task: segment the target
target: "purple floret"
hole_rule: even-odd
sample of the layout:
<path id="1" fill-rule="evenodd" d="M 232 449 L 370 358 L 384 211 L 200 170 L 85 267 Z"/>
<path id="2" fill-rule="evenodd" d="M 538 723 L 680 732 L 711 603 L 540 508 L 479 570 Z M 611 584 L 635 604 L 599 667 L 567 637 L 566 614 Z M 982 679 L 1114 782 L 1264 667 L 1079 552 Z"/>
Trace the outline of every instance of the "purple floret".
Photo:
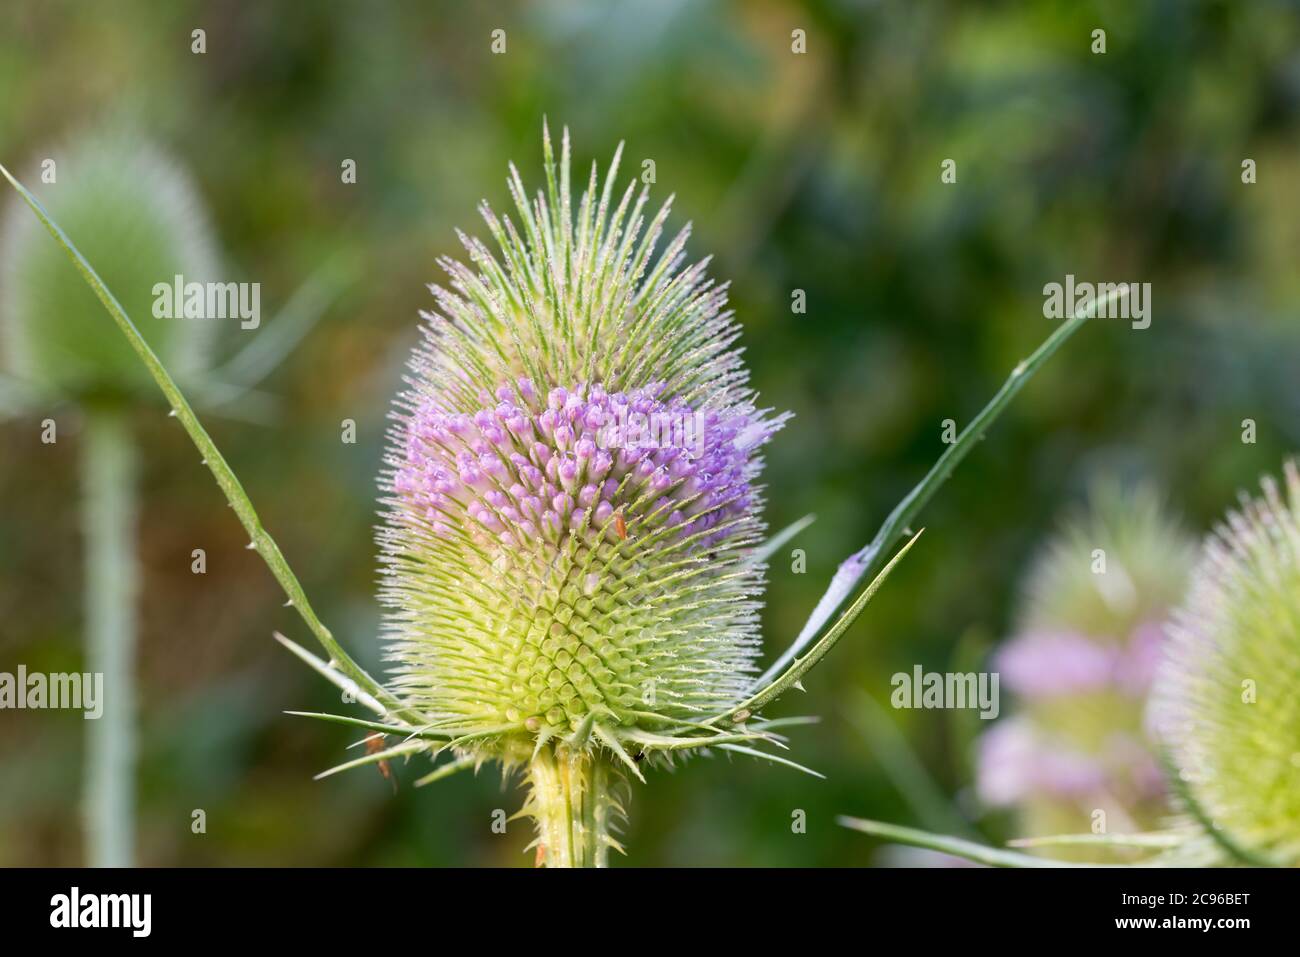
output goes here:
<path id="1" fill-rule="evenodd" d="M 410 516 L 443 537 L 462 529 L 477 540 L 491 535 L 504 544 L 525 544 L 540 538 L 558 545 L 566 535 L 588 533 L 612 539 L 664 533 L 664 529 L 695 547 L 707 549 L 723 541 L 755 504 L 751 458 L 776 426 L 747 410 L 694 409 L 682 402 L 660 398 L 664 385 L 609 394 L 598 384 L 553 388 L 543 396 L 529 379 L 479 393 L 480 408 L 472 412 L 449 412 L 427 397 L 406 420 L 405 457 L 394 474 L 393 487 L 410 510 Z"/>

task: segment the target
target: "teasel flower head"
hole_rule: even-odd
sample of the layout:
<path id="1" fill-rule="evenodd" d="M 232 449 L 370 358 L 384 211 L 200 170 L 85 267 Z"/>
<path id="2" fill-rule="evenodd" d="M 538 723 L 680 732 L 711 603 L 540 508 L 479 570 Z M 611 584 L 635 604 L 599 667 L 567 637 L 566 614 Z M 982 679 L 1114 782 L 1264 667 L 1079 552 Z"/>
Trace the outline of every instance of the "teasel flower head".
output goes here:
<path id="1" fill-rule="evenodd" d="M 216 273 L 217 249 L 202 201 L 188 176 L 164 152 L 125 129 L 113 128 L 83 134 L 47 153 L 40 169 L 30 177 L 36 197 L 80 246 L 163 362 L 183 379 L 202 369 L 211 337 L 210 322 L 154 317 L 155 284 L 171 284 L 178 273 L 188 281 L 206 282 Z M 158 402 L 157 386 L 116 328 L 103 321 L 103 307 L 58 246 L 49 242 L 42 226 L 16 195 L 7 205 L 0 226 L 0 342 L 7 371 L 29 387 L 56 398 L 103 401 L 127 398 Z"/>
<path id="2" fill-rule="evenodd" d="M 612 844 L 609 816 L 618 809 L 608 790 L 618 767 L 639 778 L 646 762 L 690 745 L 702 721 L 738 703 L 754 679 L 764 567 L 750 555 L 763 536 L 760 450 L 784 419 L 759 408 L 736 342 L 740 331 L 727 304 L 726 288 L 707 277 L 708 259 L 686 265 L 687 227 L 659 248 L 669 204 L 648 217 L 646 188 L 614 193 L 619 152 L 601 183 L 594 163 L 583 196 L 572 196 L 567 130 L 557 166 L 548 135 L 544 137 L 546 189 L 530 199 L 513 165 L 509 179 L 515 216 L 480 209 L 496 248 L 462 234 L 469 264 L 444 258 L 449 285 L 431 287 L 435 299 L 395 408 L 383 484 L 385 510 L 378 538 L 382 554 L 386 645 L 396 693 L 465 760 L 525 764 L 541 847 L 552 863 L 598 863 Z"/>
<path id="3" fill-rule="evenodd" d="M 1090 830 L 1096 810 L 1107 813 L 1109 830 L 1130 830 L 1150 825 L 1163 809 L 1161 769 L 1143 715 L 1163 640 L 1163 623 L 1183 595 L 1195 556 L 1195 542 L 1170 515 L 1151 486 L 1126 487 L 1111 481 L 1092 488 L 1086 513 L 1073 519 L 1050 544 L 1029 573 L 1015 635 L 998 649 L 991 667 L 1001 675 L 1001 687 L 1016 695 L 1015 713 L 1000 721 L 979 741 L 978 791 L 988 805 L 1016 807 L 1024 836 L 1034 837 Z"/>
<path id="4" fill-rule="evenodd" d="M 1169 750 L 1184 801 L 1203 828 L 1212 833 L 1221 857 L 1300 866 L 1300 469 L 1291 461 L 1285 466 L 1283 485 L 1266 478 L 1261 498 L 1247 499 L 1207 539 L 1186 600 L 1174 617 L 1152 704 L 1152 719 Z"/>

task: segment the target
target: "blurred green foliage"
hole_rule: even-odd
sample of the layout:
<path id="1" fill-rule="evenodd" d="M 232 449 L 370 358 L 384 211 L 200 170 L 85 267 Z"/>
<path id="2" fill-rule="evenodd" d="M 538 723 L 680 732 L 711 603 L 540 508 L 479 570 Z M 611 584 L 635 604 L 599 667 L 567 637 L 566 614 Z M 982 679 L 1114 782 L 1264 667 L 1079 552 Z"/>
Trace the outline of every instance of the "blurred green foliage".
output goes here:
<path id="1" fill-rule="evenodd" d="M 928 533 L 800 699 L 782 701 L 773 714 L 821 713 L 823 724 L 793 732 L 798 759 L 828 774 L 825 783 L 760 763 L 717 756 L 633 789 L 628 845 L 635 865 L 858 865 L 885 860 L 870 840 L 833 824 L 839 812 L 918 824 L 857 728 L 863 692 L 884 703 L 895 671 L 970 669 L 1009 627 L 1017 580 L 1058 512 L 1102 472 L 1151 479 L 1201 528 L 1300 442 L 1300 216 L 1300 15 L 1288 2 L 791 2 L 299 3 L 18 1 L 0 15 L 0 160 L 21 172 L 37 166 L 45 146 L 109 116 L 137 123 L 189 166 L 214 217 L 232 280 L 260 281 L 267 314 L 335 256 L 357 263 L 359 275 L 326 318 L 264 386 L 281 397 L 278 420 L 263 426 L 211 418 L 208 425 L 336 635 L 377 669 L 373 498 L 387 410 L 441 254 L 459 254 L 454 227 L 475 231 L 478 199 L 504 205 L 506 161 L 539 183 L 541 118 L 571 127 L 577 159 L 605 161 L 623 138 L 631 171 L 654 159 L 660 197 L 677 192 L 675 223 L 695 220 L 694 255 L 714 254 L 714 275 L 731 282 L 755 383 L 768 404 L 798 413 L 768 454 L 769 519 L 777 528 L 812 510 L 820 519 L 793 544 L 808 553 L 805 575 L 775 561 L 765 621 L 772 654 L 793 637 L 833 572 L 941 451 L 942 419 L 965 422 L 1047 331 L 1041 288 L 1071 272 L 1081 279 L 1153 283 L 1151 328 L 1094 322 L 1035 380 L 922 517 Z M 146 864 L 524 864 L 525 822 L 493 835 L 492 809 L 517 810 L 520 792 L 490 776 L 456 778 L 420 793 L 368 771 L 312 782 L 356 736 L 280 713 L 338 708 L 335 694 L 269 639 L 273 628 L 306 638 L 179 429 L 152 411 L 137 420 L 144 449 L 140 858 Z M 74 409 L 54 407 L 0 424 L 0 669 L 75 670 L 81 662 Z M 81 717 L 71 712 L 0 713 L 0 864 L 77 864 Z M 1006 822 L 981 816 L 970 795 L 972 713 L 887 712 L 958 811 L 994 841 L 1006 837 Z M 228 356 L 254 335 L 228 323 L 218 347 Z M 40 444 L 40 418 L 59 420 L 60 442 Z M 194 547 L 207 549 L 208 574 L 190 574 Z M 342 419 L 358 422 L 358 444 L 340 442 Z M 207 811 L 207 834 L 190 833 L 194 808 Z M 491 54 L 491 30 L 506 30 L 507 52 Z M 806 30 L 807 54 L 791 53 L 793 29 Z M 206 29 L 207 53 L 191 53 L 193 29 Z M 939 182 L 944 159 L 956 160 L 957 183 Z M 356 185 L 340 182 L 344 159 L 357 161 Z M 1257 162 L 1258 183 L 1242 184 L 1244 158 Z M 1106 54 L 1090 52 L 1095 28 L 1106 29 Z M 791 312 L 794 289 L 806 290 L 807 314 Z M 794 810 L 807 812 L 807 834 L 791 833 Z M 1257 423 L 1257 443 L 1242 444 L 1243 419 Z"/>

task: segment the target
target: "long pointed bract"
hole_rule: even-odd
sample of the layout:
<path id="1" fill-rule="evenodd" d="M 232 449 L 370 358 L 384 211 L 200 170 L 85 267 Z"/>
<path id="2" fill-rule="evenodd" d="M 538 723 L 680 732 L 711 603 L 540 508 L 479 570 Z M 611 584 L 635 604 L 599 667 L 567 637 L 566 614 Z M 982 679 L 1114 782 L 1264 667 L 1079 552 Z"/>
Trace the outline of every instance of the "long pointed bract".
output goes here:
<path id="1" fill-rule="evenodd" d="M 320 644 L 343 671 L 369 693 L 390 707 L 401 708 L 400 703 L 348 655 L 315 613 L 304 591 L 273 538 L 262 526 L 259 516 L 230 466 L 204 429 L 184 395 L 113 294 L 63 231 L 52 219 L 41 203 L 1 164 L 0 173 L 19 194 L 65 251 L 123 333 L 167 399 L 173 414 L 182 424 L 251 539 L 251 544 L 263 559 L 292 604 Z"/>

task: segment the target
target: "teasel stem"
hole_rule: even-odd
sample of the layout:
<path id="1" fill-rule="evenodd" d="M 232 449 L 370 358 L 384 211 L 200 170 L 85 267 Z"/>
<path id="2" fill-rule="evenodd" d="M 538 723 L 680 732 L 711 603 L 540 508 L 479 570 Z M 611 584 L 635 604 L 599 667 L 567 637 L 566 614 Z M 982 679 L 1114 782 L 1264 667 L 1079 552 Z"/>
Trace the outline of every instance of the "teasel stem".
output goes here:
<path id="1" fill-rule="evenodd" d="M 117 407 L 88 407 L 82 460 L 85 551 L 85 610 L 88 672 L 103 675 L 101 717 L 88 722 L 83 803 L 88 864 L 98 867 L 126 867 L 132 865 L 134 837 L 133 821 L 135 746 L 134 724 L 135 698 L 134 686 L 137 572 L 135 549 L 136 502 L 135 487 L 136 458 L 126 413 Z"/>
<path id="2" fill-rule="evenodd" d="M 537 824 L 538 865 L 550 868 L 607 867 L 609 847 L 617 847 L 610 830 L 612 816 L 619 808 L 611 790 L 617 775 L 603 756 L 560 746 L 553 748 L 544 745 L 530 761 L 527 778 L 531 792 L 524 810 Z"/>

